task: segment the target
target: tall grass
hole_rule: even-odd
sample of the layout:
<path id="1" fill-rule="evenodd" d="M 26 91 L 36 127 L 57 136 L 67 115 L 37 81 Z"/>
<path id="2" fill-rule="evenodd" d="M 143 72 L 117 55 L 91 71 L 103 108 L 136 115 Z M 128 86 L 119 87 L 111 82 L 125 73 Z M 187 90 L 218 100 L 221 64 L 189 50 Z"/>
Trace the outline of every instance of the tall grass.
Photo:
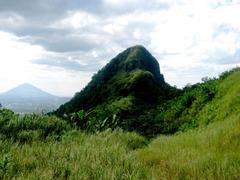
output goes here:
<path id="1" fill-rule="evenodd" d="M 153 179 L 240 179 L 240 116 L 234 116 L 223 122 L 217 122 L 210 125 L 205 129 L 194 130 L 173 136 L 161 136 L 153 141 L 148 147 L 139 151 L 138 156 L 147 167 L 151 169 L 151 174 Z"/>
<path id="2" fill-rule="evenodd" d="M 31 143 L 22 144 L 14 143 L 13 144 L 8 141 L 0 141 L 0 164 L 4 164 L 0 168 L 0 178 L 3 179 L 66 179 L 141 179 L 146 179 L 147 174 L 147 170 L 136 158 L 134 149 L 144 146 L 146 144 L 146 140 L 142 137 L 134 133 L 125 133 L 121 131 L 109 132 L 103 132 L 99 134 L 87 134 L 76 131 L 70 131 L 62 137 L 61 141 L 49 140 L 44 142 L 42 141 L 35 141 Z"/>
<path id="3" fill-rule="evenodd" d="M 151 144 L 146 148 L 138 151 L 138 156 L 141 160 L 151 171 L 151 178 L 156 179 L 240 179 L 240 83 L 240 71 L 238 68 L 237 70 L 223 79 L 219 86 L 219 92 L 216 98 L 210 103 L 206 105 L 198 115 L 198 121 L 203 124 L 197 129 L 169 136 L 161 136 L 151 142 Z M 207 128 L 205 124 L 209 124 Z"/>

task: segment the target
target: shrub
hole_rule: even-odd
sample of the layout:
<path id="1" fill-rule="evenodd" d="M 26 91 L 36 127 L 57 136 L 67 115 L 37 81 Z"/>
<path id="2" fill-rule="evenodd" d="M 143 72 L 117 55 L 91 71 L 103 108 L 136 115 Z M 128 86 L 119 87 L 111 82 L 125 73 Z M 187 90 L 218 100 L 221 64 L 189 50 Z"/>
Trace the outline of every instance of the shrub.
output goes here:
<path id="1" fill-rule="evenodd" d="M 8 138 L 12 139 L 15 141 L 19 140 L 21 142 L 31 142 L 32 140 L 39 139 L 45 139 L 49 136 L 52 136 L 58 139 L 63 134 L 71 129 L 71 126 L 65 121 L 54 116 L 48 116 L 33 114 L 29 114 L 22 116 L 13 113 L 12 111 L 4 109 L 0 109 L 0 134 L 5 137 Z"/>
<path id="2" fill-rule="evenodd" d="M 22 143 L 29 143 L 35 141 L 33 140 L 38 140 L 40 137 L 40 133 L 39 131 L 35 131 L 31 130 L 29 131 L 23 130 L 25 131 L 20 131 L 17 136 L 17 140 Z"/>

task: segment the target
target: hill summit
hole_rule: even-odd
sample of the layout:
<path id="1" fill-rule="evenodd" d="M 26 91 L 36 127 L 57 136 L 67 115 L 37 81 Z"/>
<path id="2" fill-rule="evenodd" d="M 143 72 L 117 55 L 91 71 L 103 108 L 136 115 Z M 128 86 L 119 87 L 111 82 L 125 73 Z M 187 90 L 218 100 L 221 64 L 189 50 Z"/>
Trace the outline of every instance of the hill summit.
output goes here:
<path id="1" fill-rule="evenodd" d="M 170 87 L 167 83 L 165 83 L 163 75 L 161 74 L 158 62 L 144 47 L 140 45 L 136 45 L 127 49 L 119 54 L 114 58 L 104 67 L 96 74 L 92 78 L 88 85 L 80 92 L 75 94 L 75 96 L 67 103 L 61 106 L 55 113 L 61 116 L 65 113 L 67 114 L 69 113 L 78 111 L 82 109 L 86 110 L 93 109 L 100 106 L 106 108 L 113 109 L 109 111 L 117 111 L 113 113 L 119 114 L 120 109 L 127 109 L 131 106 L 145 104 L 152 104 L 158 101 L 160 97 L 165 97 L 167 92 Z"/>
<path id="2" fill-rule="evenodd" d="M 65 118 L 83 129 L 104 130 L 102 129 L 120 127 L 126 130 L 131 130 L 142 131 L 141 129 L 146 127 L 146 123 L 148 125 L 150 130 L 153 123 L 142 121 L 141 116 L 159 104 L 163 103 L 172 98 L 177 92 L 179 91 L 166 83 L 162 74 L 161 74 L 159 65 L 157 60 L 151 55 L 149 51 L 142 46 L 138 45 L 129 48 L 120 53 L 114 58 L 104 67 L 95 74 L 92 79 L 84 89 L 76 94 L 70 101 L 63 105 L 52 114 Z"/>

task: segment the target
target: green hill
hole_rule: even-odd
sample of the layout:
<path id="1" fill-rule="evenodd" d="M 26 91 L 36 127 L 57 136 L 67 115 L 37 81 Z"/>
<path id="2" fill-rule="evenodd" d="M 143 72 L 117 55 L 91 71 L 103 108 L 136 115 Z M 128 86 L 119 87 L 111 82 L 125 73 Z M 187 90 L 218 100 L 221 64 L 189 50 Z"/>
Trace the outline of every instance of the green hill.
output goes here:
<path id="1" fill-rule="evenodd" d="M 180 131 L 184 131 L 206 125 L 211 122 L 223 119 L 231 112 L 225 111 L 226 107 L 214 105 L 222 103 L 226 106 L 228 102 L 235 102 L 229 97 L 223 97 L 226 93 L 222 84 L 227 80 L 224 80 L 233 73 L 238 71 L 238 69 L 226 72 L 218 78 L 203 78 L 203 82 L 188 86 L 181 90 L 172 87 L 165 82 L 163 76 L 160 72 L 159 65 L 156 59 L 142 46 L 134 46 L 124 51 L 110 61 L 106 66 L 93 76 L 91 81 L 82 91 L 78 93 L 67 103 L 61 106 L 54 114 L 67 120 L 73 124 L 76 124 L 79 128 L 90 131 L 101 131 L 108 128 L 113 128 L 120 127 L 125 130 L 131 131 L 135 131 L 147 137 L 153 137 L 159 134 L 172 134 Z"/>
<path id="2" fill-rule="evenodd" d="M 166 83 L 163 76 L 160 72 L 159 64 L 155 58 L 142 46 L 134 46 L 127 49 L 114 58 L 103 68 L 96 74 L 92 78 L 88 85 L 80 92 L 75 95 L 69 102 L 63 105 L 56 111 L 53 113 L 61 117 L 65 114 L 69 115 L 70 113 L 77 112 L 81 110 L 84 110 L 91 114 L 86 121 L 93 121 L 95 125 L 96 121 L 104 122 L 108 118 L 107 124 L 112 128 L 112 125 L 113 117 L 117 118 L 116 125 L 128 130 L 137 130 L 141 124 L 134 122 L 134 119 L 140 115 L 142 111 L 150 108 L 171 98 L 177 90 Z M 84 129 L 87 125 L 82 125 Z"/>
<path id="3" fill-rule="evenodd" d="M 103 68 L 96 74 L 92 78 L 88 85 L 80 92 L 75 95 L 69 102 L 59 108 L 56 112 L 56 114 L 60 115 L 64 113 L 74 112 L 83 109 L 89 109 L 101 104 L 107 101 L 111 102 L 122 97 L 133 96 L 145 101 L 156 101 L 159 94 L 164 95 L 165 87 L 166 85 L 163 76 L 160 72 L 159 65 L 157 61 L 144 47 L 140 46 L 135 46 L 130 48 L 129 48 L 115 57 Z"/>

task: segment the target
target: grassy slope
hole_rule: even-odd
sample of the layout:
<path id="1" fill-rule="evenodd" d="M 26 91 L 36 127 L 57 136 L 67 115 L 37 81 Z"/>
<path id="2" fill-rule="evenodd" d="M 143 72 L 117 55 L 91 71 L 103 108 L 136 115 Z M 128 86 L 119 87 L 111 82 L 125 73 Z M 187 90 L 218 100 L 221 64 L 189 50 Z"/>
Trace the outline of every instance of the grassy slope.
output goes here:
<path id="1" fill-rule="evenodd" d="M 240 71 L 238 70 L 221 82 L 219 94 L 217 96 L 212 102 L 207 104 L 201 111 L 198 118 L 203 124 L 211 122 L 215 122 L 205 127 L 202 124 L 202 128 L 171 136 L 161 136 L 153 141 L 147 148 L 139 151 L 139 157 L 151 170 L 152 178 L 161 179 L 240 179 L 240 83 Z"/>
<path id="2" fill-rule="evenodd" d="M 161 179 L 240 179 L 240 117 L 236 116 L 230 118 L 223 122 L 219 122 L 212 124 L 206 129 L 195 130 L 173 136 L 162 136 L 156 139 L 146 148 L 139 151 L 139 158 L 143 161 L 145 165 L 151 169 L 152 178 Z"/>
<path id="3" fill-rule="evenodd" d="M 239 114 L 240 104 L 240 68 L 238 68 L 225 79 L 221 82 L 218 88 L 219 88 L 219 92 L 216 97 L 211 103 L 204 107 L 200 114 L 199 115 L 199 121 L 209 123 L 207 122 L 219 121 L 224 120 L 230 116 L 234 115 Z"/>

